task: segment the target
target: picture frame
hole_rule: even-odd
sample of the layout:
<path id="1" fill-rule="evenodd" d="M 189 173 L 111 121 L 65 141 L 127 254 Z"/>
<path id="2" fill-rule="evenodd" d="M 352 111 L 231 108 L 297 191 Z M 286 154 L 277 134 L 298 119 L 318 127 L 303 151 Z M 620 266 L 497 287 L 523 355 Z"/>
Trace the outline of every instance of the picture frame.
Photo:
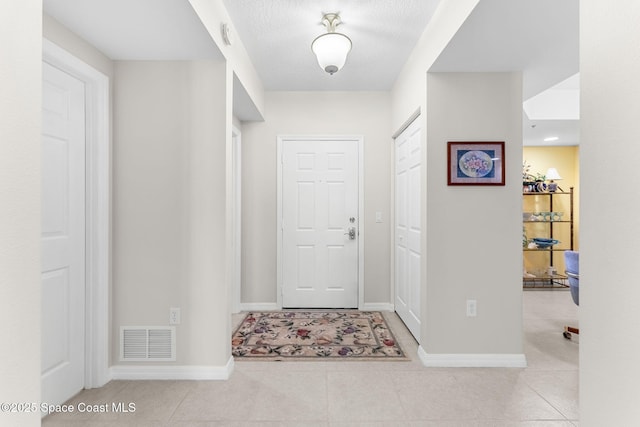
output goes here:
<path id="1" fill-rule="evenodd" d="M 505 186 L 505 145 L 504 141 L 494 142 L 460 142 L 448 141 L 447 169 L 448 185 L 490 185 Z"/>

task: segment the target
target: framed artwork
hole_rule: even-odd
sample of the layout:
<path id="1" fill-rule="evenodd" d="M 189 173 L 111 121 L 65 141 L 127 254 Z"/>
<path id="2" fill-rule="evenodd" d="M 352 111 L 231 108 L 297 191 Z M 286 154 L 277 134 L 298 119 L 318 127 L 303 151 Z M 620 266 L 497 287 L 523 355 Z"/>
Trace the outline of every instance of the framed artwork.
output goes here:
<path id="1" fill-rule="evenodd" d="M 448 146 L 447 167 L 448 185 L 505 185 L 505 170 L 504 153 L 505 145 L 504 141 L 500 142 L 453 142 L 449 141 Z"/>

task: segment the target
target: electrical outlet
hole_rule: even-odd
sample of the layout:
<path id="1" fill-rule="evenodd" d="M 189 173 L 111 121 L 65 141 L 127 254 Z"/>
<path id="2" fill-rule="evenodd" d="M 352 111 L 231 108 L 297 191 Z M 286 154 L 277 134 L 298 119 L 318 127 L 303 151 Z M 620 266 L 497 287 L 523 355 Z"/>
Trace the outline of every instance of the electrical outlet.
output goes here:
<path id="1" fill-rule="evenodd" d="M 467 317 L 476 317 L 477 313 L 477 302 L 476 300 L 468 299 L 466 302 L 466 311 Z"/>
<path id="2" fill-rule="evenodd" d="M 376 223 L 383 223 L 382 212 L 378 211 L 375 213 L 375 217 Z"/>
<path id="3" fill-rule="evenodd" d="M 180 324 L 181 320 L 181 315 L 180 308 L 176 308 L 172 307 L 170 310 L 169 320 L 169 324 L 174 324 L 172 325 Z"/>

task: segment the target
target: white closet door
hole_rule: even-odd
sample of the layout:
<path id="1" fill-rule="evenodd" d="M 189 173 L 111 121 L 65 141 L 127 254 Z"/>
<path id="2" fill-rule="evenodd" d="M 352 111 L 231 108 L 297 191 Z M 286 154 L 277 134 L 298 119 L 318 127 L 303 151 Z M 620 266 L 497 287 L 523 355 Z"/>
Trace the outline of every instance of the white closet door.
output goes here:
<path id="1" fill-rule="evenodd" d="M 421 181 L 421 130 L 417 119 L 395 140 L 395 236 L 395 310 L 416 339 L 420 341 L 420 287 L 421 265 L 421 216 L 420 207 Z"/>

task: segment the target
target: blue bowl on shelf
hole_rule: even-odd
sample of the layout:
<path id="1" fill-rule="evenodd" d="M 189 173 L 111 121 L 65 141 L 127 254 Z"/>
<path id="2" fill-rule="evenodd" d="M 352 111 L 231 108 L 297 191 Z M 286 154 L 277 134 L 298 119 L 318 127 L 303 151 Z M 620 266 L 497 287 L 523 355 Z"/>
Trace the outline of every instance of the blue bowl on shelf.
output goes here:
<path id="1" fill-rule="evenodd" d="M 560 243 L 559 241 L 555 239 L 543 238 L 534 238 L 533 237 L 532 242 L 536 244 L 537 247 L 542 249 L 549 248 L 558 243 Z"/>

